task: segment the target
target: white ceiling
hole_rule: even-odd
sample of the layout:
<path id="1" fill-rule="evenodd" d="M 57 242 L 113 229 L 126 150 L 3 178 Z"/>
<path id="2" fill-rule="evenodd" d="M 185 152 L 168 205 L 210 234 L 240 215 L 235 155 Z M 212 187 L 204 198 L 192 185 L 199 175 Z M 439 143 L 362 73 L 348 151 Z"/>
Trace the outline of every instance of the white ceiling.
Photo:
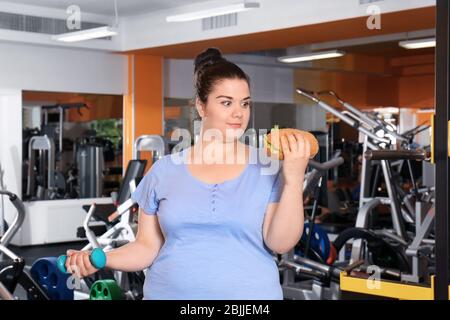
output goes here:
<path id="1" fill-rule="evenodd" d="M 59 9 L 65 10 L 69 5 L 78 5 L 82 12 L 114 16 L 114 0 L 13 0 L 14 3 Z M 164 10 L 190 4 L 194 4 L 203 2 L 207 2 L 207 0 L 188 0 L 190 1 L 182 0 L 117 0 L 117 4 L 119 16 L 127 16 L 151 12 L 153 11 Z M 1 2 L 13 2 L 10 0 L 5 1 L 0 1 Z"/>

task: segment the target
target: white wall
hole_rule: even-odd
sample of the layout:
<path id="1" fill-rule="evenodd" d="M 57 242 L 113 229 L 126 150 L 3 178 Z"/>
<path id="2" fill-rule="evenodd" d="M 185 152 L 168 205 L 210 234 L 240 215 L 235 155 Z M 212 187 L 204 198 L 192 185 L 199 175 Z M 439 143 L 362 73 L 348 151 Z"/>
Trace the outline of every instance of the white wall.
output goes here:
<path id="1" fill-rule="evenodd" d="M 326 132 L 328 131 L 326 123 L 326 111 L 314 104 L 309 105 L 305 104 L 297 105 L 296 114 L 296 119 L 297 127 L 303 130 L 310 131 L 321 131 Z"/>
<path id="2" fill-rule="evenodd" d="M 10 89 L 0 89 L 0 189 L 5 188 L 17 194 L 20 189 L 21 173 L 16 163 L 21 163 L 22 155 L 22 94 L 20 90 Z"/>
<path id="3" fill-rule="evenodd" d="M 168 59 L 164 59 L 164 84 L 164 97 L 177 98 L 191 99 L 194 93 L 193 84 L 193 73 L 194 71 L 193 60 Z"/>
<path id="4" fill-rule="evenodd" d="M 234 0 L 212 0 L 201 3 L 189 4 L 168 10 L 153 11 L 132 16 L 122 17 L 119 11 L 119 35 L 112 38 L 112 41 L 94 40 L 76 43 L 65 43 L 51 40 L 50 35 L 6 30 L 0 30 L 0 41 L 12 41 L 16 42 L 41 44 L 58 47 L 75 47 L 109 51 L 124 51 L 161 46 L 180 43 L 219 38 L 294 27 L 365 16 L 369 15 L 367 8 L 371 3 L 361 5 L 359 0 L 258 0 L 260 4 L 259 9 L 238 13 L 238 25 L 212 30 L 202 31 L 202 20 L 177 23 L 166 23 L 166 17 L 173 14 L 208 8 L 212 8 L 238 2 Z M 55 9 L 10 2 L 0 2 L 0 11 L 63 19 L 69 17 L 64 9 Z M 373 3 L 379 7 L 381 14 L 435 5 L 436 0 L 384 0 Z M 88 13 L 82 10 L 82 20 L 108 24 L 113 24 L 113 15 L 108 16 Z M 363 24 L 360 28 L 366 28 Z"/>
<path id="5" fill-rule="evenodd" d="M 6 43 L 0 43 L 0 88 L 14 88 L 24 90 L 70 92 L 112 94 L 126 94 L 127 82 L 127 58 L 121 55 L 97 51 L 48 47 L 34 45 Z"/>
<path id="6" fill-rule="evenodd" d="M 129 50 L 153 47 L 240 35 L 294 27 L 365 16 L 369 16 L 367 9 L 370 4 L 364 4 L 360 5 L 358 0 L 322 0 L 318 1 L 308 0 L 260 0 L 260 9 L 238 13 L 238 25 L 212 30 L 202 31 L 202 20 L 177 23 L 173 22 L 169 23 L 165 20 L 167 15 L 219 6 L 237 2 L 233 0 L 215 0 L 199 4 L 189 5 L 175 9 L 155 12 L 121 19 L 122 49 Z M 398 11 L 435 5 L 436 0 L 384 0 L 373 4 L 379 6 L 381 14 Z M 364 23 L 360 28 L 365 28 Z"/>
<path id="7" fill-rule="evenodd" d="M 13 43 L 0 43 L 0 187 L 21 196 L 22 130 L 22 90 L 65 92 L 72 92 L 106 94 L 125 94 L 127 87 L 127 57 L 120 55 L 97 51 L 59 48 Z M 0 220 L 3 212 L 7 221 L 11 222 L 15 214 L 14 209 L 6 198 L 0 202 Z"/>
<path id="8" fill-rule="evenodd" d="M 22 91 L 15 89 L 0 89 L 0 189 L 5 189 L 20 196 L 21 184 L 21 174 L 22 144 Z M 0 196 L 0 220 L 3 214 L 9 223 L 16 212 L 6 196 L 2 202 Z"/>
<path id="9" fill-rule="evenodd" d="M 293 103 L 293 69 L 288 68 L 264 67 L 266 66 L 245 64 L 239 63 L 238 65 L 249 75 L 251 82 L 251 88 L 252 100 L 256 102 Z M 172 98 L 192 98 L 194 93 L 193 84 L 193 75 L 194 69 L 192 60 L 170 59 L 166 59 L 164 66 L 164 96 Z"/>

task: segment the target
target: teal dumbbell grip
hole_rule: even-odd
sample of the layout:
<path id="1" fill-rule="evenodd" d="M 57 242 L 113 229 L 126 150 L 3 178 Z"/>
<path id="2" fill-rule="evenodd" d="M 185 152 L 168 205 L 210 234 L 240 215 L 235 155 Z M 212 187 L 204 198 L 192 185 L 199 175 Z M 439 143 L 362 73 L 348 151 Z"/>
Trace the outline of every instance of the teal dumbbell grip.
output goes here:
<path id="1" fill-rule="evenodd" d="M 102 249 L 100 248 L 96 248 L 91 251 L 90 257 L 90 261 L 93 266 L 97 269 L 103 269 L 106 265 L 106 255 Z M 57 266 L 59 270 L 63 273 L 67 273 L 67 270 L 65 265 L 66 263 L 67 257 L 66 255 L 62 255 L 58 257 L 57 262 Z"/>

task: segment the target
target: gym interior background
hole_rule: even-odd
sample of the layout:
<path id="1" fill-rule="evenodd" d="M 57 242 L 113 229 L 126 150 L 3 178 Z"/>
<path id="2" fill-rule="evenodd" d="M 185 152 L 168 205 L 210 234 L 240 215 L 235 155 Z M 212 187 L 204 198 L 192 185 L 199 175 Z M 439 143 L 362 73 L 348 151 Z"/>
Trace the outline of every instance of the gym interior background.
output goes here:
<path id="1" fill-rule="evenodd" d="M 157 158 L 170 152 L 177 141 L 170 140 L 176 129 L 186 129 L 195 137 L 192 78 L 194 57 L 207 47 L 217 47 L 250 76 L 253 106 L 249 128 L 259 130 L 277 126 L 311 131 L 319 141 L 321 150 L 308 170 L 305 193 L 305 231 L 297 247 L 286 255 L 275 255 L 285 299 L 449 299 L 448 149 L 449 145 L 449 3 L 445 0 L 276 0 L 243 1 L 51 0 L 0 1 L 0 213 L 1 257 L 0 290 L 2 298 L 27 299 L 141 299 L 144 273 L 101 272 L 72 290 L 61 285 L 68 277 L 57 270 L 56 258 L 68 248 L 113 248 L 134 240 L 136 204 L 130 203 L 130 191 Z M 224 6 L 235 4 L 246 11 L 223 14 Z M 255 133 L 247 142 L 260 147 L 263 139 Z M 111 224 L 107 217 L 115 211 L 122 215 Z M 90 39 L 92 31 L 103 32 L 100 38 Z M 200 16 L 207 9 L 216 12 L 213 16 Z M 79 38 L 68 42 L 75 31 Z"/>

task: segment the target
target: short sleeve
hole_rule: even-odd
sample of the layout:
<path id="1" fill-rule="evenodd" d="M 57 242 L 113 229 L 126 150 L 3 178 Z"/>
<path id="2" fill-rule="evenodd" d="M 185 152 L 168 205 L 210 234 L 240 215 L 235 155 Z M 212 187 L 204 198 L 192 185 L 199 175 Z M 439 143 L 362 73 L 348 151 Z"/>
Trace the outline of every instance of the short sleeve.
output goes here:
<path id="1" fill-rule="evenodd" d="M 278 202 L 280 201 L 282 191 L 283 183 L 282 179 L 283 181 L 281 170 L 279 170 L 275 177 L 274 182 L 272 186 L 271 193 L 269 199 L 269 203 Z"/>
<path id="2" fill-rule="evenodd" d="M 156 162 L 153 165 L 141 181 L 134 192 L 131 195 L 132 200 L 136 202 L 143 211 L 147 214 L 151 215 L 156 214 L 159 205 L 159 201 L 157 193 L 158 182 L 157 175 L 158 171 L 161 170 L 161 159 Z"/>

